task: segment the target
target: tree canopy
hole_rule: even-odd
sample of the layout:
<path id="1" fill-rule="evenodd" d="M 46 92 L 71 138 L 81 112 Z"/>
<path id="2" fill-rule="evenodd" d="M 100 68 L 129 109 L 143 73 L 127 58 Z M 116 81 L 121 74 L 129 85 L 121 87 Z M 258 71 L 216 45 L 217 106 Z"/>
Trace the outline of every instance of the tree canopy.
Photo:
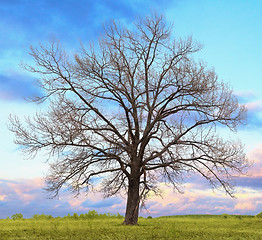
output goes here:
<path id="1" fill-rule="evenodd" d="M 171 183 L 177 190 L 182 176 L 186 174 L 200 174 L 215 187 L 222 186 L 227 193 L 232 196 L 231 177 L 237 173 L 241 173 L 248 164 L 241 141 L 223 140 L 218 133 L 218 126 L 223 126 L 235 132 L 238 125 L 243 123 L 246 117 L 246 107 L 239 104 L 230 87 L 219 80 L 214 70 L 209 68 L 201 61 L 195 61 L 192 55 L 200 50 L 201 46 L 190 38 L 182 39 L 174 38 L 170 27 L 162 16 L 152 15 L 136 22 L 131 29 L 113 21 L 106 29 L 103 37 L 95 44 L 91 44 L 87 47 L 82 44 L 81 49 L 72 56 L 62 49 L 58 41 L 36 47 L 31 47 L 30 53 L 35 62 L 34 66 L 26 66 L 27 70 L 39 75 L 39 84 L 45 95 L 34 99 L 38 104 L 48 100 L 49 108 L 46 112 L 37 113 L 34 118 L 26 118 L 25 125 L 15 116 L 11 117 L 10 129 L 16 134 L 16 143 L 23 146 L 23 151 L 35 155 L 39 150 L 46 149 L 51 155 L 57 157 L 55 161 L 50 162 L 50 172 L 46 179 L 48 190 L 56 196 L 63 186 L 69 186 L 72 191 L 77 193 L 82 189 L 91 190 L 93 177 L 101 177 L 102 190 L 107 198 L 125 190 L 127 194 L 127 204 L 125 224 L 137 224 L 139 208 L 150 191 L 157 191 L 160 182 Z"/>

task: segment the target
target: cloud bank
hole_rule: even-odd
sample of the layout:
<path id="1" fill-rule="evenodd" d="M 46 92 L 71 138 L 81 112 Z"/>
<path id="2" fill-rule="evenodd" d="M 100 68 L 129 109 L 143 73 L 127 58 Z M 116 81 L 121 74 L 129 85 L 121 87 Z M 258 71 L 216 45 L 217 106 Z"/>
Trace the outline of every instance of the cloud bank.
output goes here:
<path id="1" fill-rule="evenodd" d="M 41 96 L 41 92 L 39 88 L 37 87 L 35 79 L 31 77 L 24 75 L 18 74 L 14 74 L 9 76 L 0 74 L 0 100 L 8 101 L 12 101 L 15 100 L 19 101 L 35 96 Z"/>
<path id="2" fill-rule="evenodd" d="M 143 209 L 140 214 L 145 217 L 149 215 L 156 217 L 159 216 L 189 214 L 248 214 L 255 215 L 262 211 L 262 197 L 261 193 L 262 189 L 262 143 L 258 143 L 248 154 L 248 158 L 253 162 L 253 167 L 249 169 L 248 174 L 234 179 L 236 198 L 231 198 L 222 191 L 212 189 L 202 177 L 195 175 L 185 180 L 183 189 L 184 193 L 180 194 L 176 192 L 169 186 L 160 183 L 162 191 L 162 197 L 153 196 L 149 196 L 146 205 L 147 209 Z M 31 217 L 35 214 L 50 214 L 54 216 L 64 216 L 68 214 L 78 213 L 79 214 L 88 212 L 90 210 L 95 210 L 99 213 L 119 213 L 124 215 L 126 201 L 123 197 L 117 196 L 106 199 L 105 200 L 100 192 L 95 193 L 81 194 L 76 199 L 65 188 L 58 199 L 47 199 L 48 195 L 43 191 L 44 181 L 41 177 L 33 179 L 20 179 L 12 180 L 0 179 L 0 218 L 5 218 L 17 213 L 21 213 L 26 217 Z"/>
<path id="3" fill-rule="evenodd" d="M 98 193 L 91 193 L 86 196 L 81 194 L 78 198 L 73 198 L 73 196 L 67 193 L 62 193 L 60 199 L 47 199 L 47 195 L 42 191 L 43 181 L 39 178 L 35 179 L 22 179 L 14 181 L 4 180 L 0 180 L 0 219 L 10 217 L 14 214 L 21 213 L 27 218 L 31 217 L 35 214 L 49 214 L 62 217 L 68 214 L 79 213 L 77 214 L 86 213 L 90 210 L 95 210 L 99 213 L 111 213 L 116 214 L 117 212 L 124 215 L 126 200 L 120 197 L 114 197 L 105 199 Z M 247 187 L 237 188 L 236 199 L 231 198 L 222 192 L 214 191 L 211 189 L 203 189 L 199 188 L 194 184 L 186 183 L 184 190 L 184 194 L 180 194 L 176 192 L 170 187 L 162 186 L 163 193 L 162 198 L 154 196 L 149 198 L 146 204 L 147 209 L 142 209 L 140 215 L 145 217 L 149 215 L 154 217 L 161 216 L 175 215 L 196 214 L 247 214 L 254 215 L 262 211 L 262 202 L 261 189 L 254 189 Z"/>
<path id="4" fill-rule="evenodd" d="M 231 198 L 222 191 L 211 189 L 204 179 L 199 176 L 193 176 L 184 183 L 183 194 L 176 193 L 171 187 L 161 183 L 162 197 L 153 196 L 149 196 L 146 205 L 147 209 L 143 209 L 139 214 L 145 217 L 149 215 L 155 217 L 159 216 L 193 214 L 234 214 L 255 215 L 262 211 L 262 197 L 261 193 L 262 189 L 262 143 L 256 146 L 248 155 L 254 162 L 253 166 L 249 171 L 247 176 L 242 176 L 235 179 L 235 194 L 236 198 Z M 5 218 L 17 213 L 21 213 L 26 217 L 31 217 L 35 214 L 50 214 L 54 216 L 64 216 L 68 214 L 79 213 L 77 214 L 86 213 L 90 210 L 95 210 L 99 213 L 119 213 L 124 215 L 126 200 L 118 195 L 104 200 L 102 194 L 98 192 L 94 193 L 82 194 L 77 198 L 74 198 L 65 188 L 58 199 L 47 199 L 47 195 L 43 190 L 44 184 L 44 180 L 40 178 L 33 178 L 35 179 L 0 180 L 0 218 Z"/>

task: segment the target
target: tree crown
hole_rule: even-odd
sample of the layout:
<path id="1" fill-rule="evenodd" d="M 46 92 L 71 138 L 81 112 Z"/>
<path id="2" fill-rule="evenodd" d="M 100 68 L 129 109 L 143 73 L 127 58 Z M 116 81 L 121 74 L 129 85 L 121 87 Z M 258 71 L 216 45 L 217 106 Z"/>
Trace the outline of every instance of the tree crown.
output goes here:
<path id="1" fill-rule="evenodd" d="M 191 56 L 202 48 L 190 38 L 177 40 L 171 37 L 171 29 L 162 17 L 156 15 L 144 19 L 137 23 L 132 31 L 114 22 L 106 28 L 105 33 L 97 46 L 82 47 L 81 51 L 70 58 L 57 42 L 52 42 L 47 46 L 31 47 L 30 55 L 34 58 L 36 66 L 27 66 L 27 70 L 40 74 L 39 84 L 46 95 L 33 99 L 39 103 L 48 99 L 50 107 L 46 113 L 39 113 L 33 118 L 27 118 L 25 127 L 16 117 L 11 118 L 11 129 L 17 136 L 16 143 L 24 146 L 27 153 L 36 153 L 42 149 L 47 149 L 51 154 L 58 154 L 58 159 L 50 164 L 50 173 L 47 178 L 47 190 L 57 195 L 63 185 L 68 184 L 72 191 L 78 192 L 82 188 L 89 189 L 92 185 L 91 178 L 104 175 L 102 183 L 106 196 L 111 196 L 123 189 L 128 189 L 130 181 L 135 178 L 139 179 L 141 197 L 145 197 L 149 190 L 157 191 L 158 181 L 171 182 L 176 189 L 180 178 L 184 173 L 198 173 L 204 177 L 214 186 L 221 185 L 228 194 L 232 195 L 230 180 L 234 172 L 241 173 L 244 168 L 248 166 L 241 142 L 225 141 L 217 135 L 216 126 L 223 125 L 234 131 L 246 118 L 246 108 L 239 104 L 231 89 L 219 80 L 213 69 L 208 69 L 203 62 L 195 62 Z"/>

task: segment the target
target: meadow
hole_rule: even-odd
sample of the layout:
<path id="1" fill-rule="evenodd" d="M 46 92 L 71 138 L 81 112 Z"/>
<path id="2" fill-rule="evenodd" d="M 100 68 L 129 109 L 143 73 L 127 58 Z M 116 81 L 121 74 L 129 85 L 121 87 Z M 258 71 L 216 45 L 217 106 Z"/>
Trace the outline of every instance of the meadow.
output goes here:
<path id="1" fill-rule="evenodd" d="M 177 216 L 153 218 L 139 218 L 139 224 L 136 226 L 122 226 L 123 219 L 122 215 L 98 214 L 94 211 L 91 211 L 87 214 L 77 215 L 53 218 L 52 216 L 36 215 L 30 219 L 23 219 L 21 214 L 13 215 L 11 219 L 0 219 L 0 239 L 6 240 L 10 239 L 14 240 L 29 239 L 53 239 L 57 240 L 62 239 L 81 239 L 85 240 L 105 239 L 133 240 L 138 239 L 187 239 L 194 240 L 199 239 L 203 240 L 208 239 L 230 239 L 234 240 L 245 239 L 245 240 L 252 239 L 262 239 L 262 218 L 254 216 L 213 215 L 197 215 Z"/>

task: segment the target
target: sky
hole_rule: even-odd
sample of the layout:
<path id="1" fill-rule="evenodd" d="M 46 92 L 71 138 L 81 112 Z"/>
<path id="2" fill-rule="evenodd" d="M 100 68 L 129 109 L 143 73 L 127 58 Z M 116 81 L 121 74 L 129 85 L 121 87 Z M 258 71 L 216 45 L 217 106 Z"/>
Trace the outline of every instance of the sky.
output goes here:
<path id="1" fill-rule="evenodd" d="M 67 51 L 76 51 L 79 47 L 80 40 L 86 45 L 91 41 L 95 42 L 101 35 L 103 31 L 103 25 L 112 20 L 118 20 L 127 25 L 131 24 L 136 18 L 148 15 L 153 11 L 163 15 L 173 26 L 172 34 L 176 37 L 185 37 L 192 35 L 193 39 L 203 44 L 203 48 L 197 57 L 202 58 L 210 67 L 214 67 L 220 79 L 229 84 L 241 103 L 246 105 L 248 109 L 247 124 L 239 128 L 234 137 L 239 138 L 245 145 L 245 150 L 253 165 L 249 170 L 247 176 L 241 176 L 235 180 L 235 198 L 231 198 L 222 191 L 213 189 L 198 175 L 185 180 L 182 194 L 177 193 L 170 187 L 163 185 L 163 197 L 151 196 L 147 202 L 147 209 L 140 212 L 141 216 L 156 216 L 183 214 L 249 214 L 254 215 L 262 212 L 262 57 L 262 47 L 261 43 L 262 35 L 262 0 L 198 0 L 129 0 L 125 1 L 105 0 L 62 0 L 0 0 L 0 157 L 0 218 L 9 217 L 16 213 L 21 213 L 26 217 L 31 217 L 35 214 L 51 214 L 55 216 L 63 216 L 69 213 L 85 213 L 92 209 L 100 213 L 117 213 L 124 214 L 126 199 L 122 196 L 117 196 L 104 200 L 99 192 L 81 195 L 76 199 L 64 189 L 59 199 L 48 199 L 47 194 L 43 191 L 44 183 L 43 179 L 48 170 L 48 166 L 45 155 L 41 155 L 29 160 L 23 155 L 18 146 L 13 143 L 14 136 L 8 129 L 8 116 L 13 113 L 20 117 L 36 113 L 41 106 L 30 103 L 24 99 L 41 92 L 36 85 L 37 76 L 28 73 L 21 67 L 21 63 L 33 63 L 28 53 L 30 45 L 36 46 L 40 43 L 44 43 L 55 37 L 60 40 Z"/>

